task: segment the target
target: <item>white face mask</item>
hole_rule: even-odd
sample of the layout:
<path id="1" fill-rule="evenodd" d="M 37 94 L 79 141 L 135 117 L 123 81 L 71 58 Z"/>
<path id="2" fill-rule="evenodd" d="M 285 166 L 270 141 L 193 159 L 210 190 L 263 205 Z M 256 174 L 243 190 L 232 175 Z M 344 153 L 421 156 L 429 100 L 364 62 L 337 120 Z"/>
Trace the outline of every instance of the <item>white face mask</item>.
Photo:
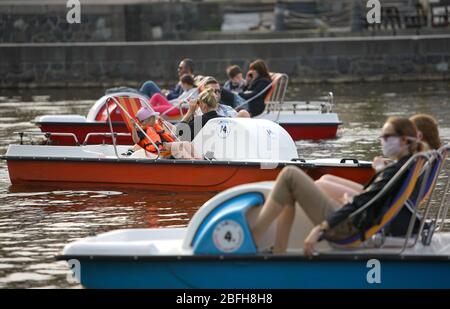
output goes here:
<path id="1" fill-rule="evenodd" d="M 400 140 L 401 142 L 401 138 L 397 136 L 389 136 L 386 141 L 383 139 L 381 139 L 381 142 L 383 155 L 387 157 L 394 158 L 403 150 L 404 146 L 405 145 L 401 145 Z"/>

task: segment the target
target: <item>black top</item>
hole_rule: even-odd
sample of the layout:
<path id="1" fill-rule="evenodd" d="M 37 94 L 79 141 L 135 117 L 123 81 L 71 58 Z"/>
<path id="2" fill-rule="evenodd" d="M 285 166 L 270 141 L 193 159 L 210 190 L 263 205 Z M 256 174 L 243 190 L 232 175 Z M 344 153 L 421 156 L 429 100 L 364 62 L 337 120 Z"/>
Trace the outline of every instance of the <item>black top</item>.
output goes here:
<path id="1" fill-rule="evenodd" d="M 270 90 L 270 86 L 264 93 L 260 93 L 271 84 L 271 80 L 263 77 L 259 77 L 251 83 L 245 87 L 243 92 L 239 93 L 238 95 L 246 100 L 250 99 L 257 95 L 257 97 L 248 103 L 249 107 L 249 111 L 252 117 L 256 116 L 260 114 L 265 110 L 265 104 L 264 100 L 266 95 Z M 228 105 L 234 108 L 234 96 L 236 95 L 229 90 L 222 87 L 221 90 L 221 104 Z"/>
<path id="2" fill-rule="evenodd" d="M 362 207 L 380 192 L 408 160 L 411 156 L 405 156 L 396 162 L 387 166 L 386 168 L 376 174 L 366 186 L 364 191 L 360 194 L 354 197 L 353 201 L 345 205 L 337 211 L 329 215 L 326 220 L 331 228 L 348 218 L 350 214 Z M 404 173 L 402 177 L 398 181 L 379 201 L 351 219 L 356 227 L 362 231 L 379 223 L 382 217 L 406 179 L 408 173 Z M 407 207 L 403 207 L 399 213 L 390 224 L 390 228 L 400 233 L 405 232 L 408 225 L 411 214 Z"/>
<path id="3" fill-rule="evenodd" d="M 220 98 L 220 103 L 224 105 L 228 105 L 229 106 L 234 107 L 234 97 L 236 94 L 227 89 L 222 87 L 221 89 Z"/>
<path id="4" fill-rule="evenodd" d="M 206 124 L 210 119 L 219 118 L 223 117 L 219 115 L 218 115 L 216 111 L 211 111 L 199 116 L 195 116 L 192 120 L 188 122 L 183 122 L 179 124 L 187 124 L 189 127 L 191 134 L 189 137 L 184 137 L 181 125 L 179 125 L 177 129 L 178 133 L 179 136 L 186 140 L 192 141 L 198 133 Z M 201 126 L 198 125 L 201 124 Z"/>
<path id="5" fill-rule="evenodd" d="M 270 87 L 268 87 L 271 83 L 270 79 L 262 77 L 259 77 L 253 81 L 247 86 L 245 87 L 243 92 L 239 93 L 239 96 L 247 100 L 248 100 L 258 95 L 256 98 L 249 102 L 249 111 L 252 117 L 256 116 L 260 114 L 264 111 L 265 107 L 265 102 L 264 102 L 266 94 L 270 91 Z M 265 89 L 264 93 L 260 93 Z"/>

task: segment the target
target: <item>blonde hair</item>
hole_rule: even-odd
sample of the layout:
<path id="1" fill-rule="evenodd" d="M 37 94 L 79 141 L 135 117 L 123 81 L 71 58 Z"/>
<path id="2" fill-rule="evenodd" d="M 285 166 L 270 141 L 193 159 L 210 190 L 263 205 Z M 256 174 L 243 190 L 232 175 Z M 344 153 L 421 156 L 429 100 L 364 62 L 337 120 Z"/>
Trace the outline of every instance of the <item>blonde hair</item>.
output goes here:
<path id="1" fill-rule="evenodd" d="M 219 104 L 217 95 L 215 93 L 215 89 L 208 87 L 199 94 L 198 101 L 203 103 L 212 109 L 216 109 L 218 107 L 218 103 Z"/>

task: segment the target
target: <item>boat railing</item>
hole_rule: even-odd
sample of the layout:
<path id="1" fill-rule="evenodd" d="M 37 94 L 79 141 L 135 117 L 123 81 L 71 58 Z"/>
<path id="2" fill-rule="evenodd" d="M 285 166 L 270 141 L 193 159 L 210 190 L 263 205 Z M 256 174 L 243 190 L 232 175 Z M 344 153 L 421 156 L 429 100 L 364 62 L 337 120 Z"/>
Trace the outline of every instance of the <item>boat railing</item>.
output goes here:
<path id="1" fill-rule="evenodd" d="M 124 115 L 132 122 L 136 129 L 138 129 L 150 142 L 157 152 L 157 157 L 154 159 L 159 159 L 160 157 L 160 149 L 141 127 L 128 112 L 120 103 L 114 95 L 112 95 L 104 101 L 105 107 L 107 111 L 108 115 L 108 124 L 110 129 L 111 137 L 113 144 L 115 154 L 118 160 L 123 159 L 123 157 L 119 156 L 116 139 L 113 128 L 109 108 L 108 110 L 107 105 L 110 99 L 114 101 L 116 104 L 121 110 L 123 115 Z"/>
<path id="2" fill-rule="evenodd" d="M 320 111 L 321 114 L 327 113 L 331 113 L 333 110 L 333 104 L 332 102 L 333 94 L 331 91 L 328 95 L 328 101 L 287 101 L 279 108 L 283 111 L 291 111 L 295 114 L 296 112 L 307 111 Z"/>
<path id="3" fill-rule="evenodd" d="M 38 136 L 44 136 L 46 139 L 46 143 L 49 144 L 51 143 L 51 137 L 54 136 L 69 137 L 73 138 L 76 146 L 80 146 L 80 144 L 77 137 L 74 133 L 67 133 L 51 132 L 47 132 L 27 131 L 24 131 L 20 132 L 14 132 L 14 134 L 18 134 L 20 138 L 20 145 L 24 145 L 23 140 L 25 136 L 29 136 L 30 138 L 30 143 L 34 145 L 33 138 L 33 137 Z"/>
<path id="4" fill-rule="evenodd" d="M 112 137 L 113 134 L 116 138 L 120 136 L 127 137 L 132 135 L 129 133 L 119 133 L 113 132 L 115 133 L 101 132 L 91 132 L 87 134 L 83 142 L 83 146 L 87 145 L 90 138 L 95 136 Z"/>
<path id="5" fill-rule="evenodd" d="M 436 226 L 436 231 L 442 231 L 445 227 L 450 201 L 447 204 L 447 199 L 449 195 L 450 185 L 450 160 L 449 156 L 450 148 L 450 144 L 447 144 L 439 149 L 438 152 L 441 157 L 442 163 L 440 167 L 439 174 L 444 180 L 443 190 L 444 190 L 440 196 L 441 200 L 437 201 L 439 205 L 438 210 L 435 216 L 432 220 Z M 430 201 L 434 197 L 435 191 L 433 190 L 430 195 Z"/>
<path id="6" fill-rule="evenodd" d="M 277 119 L 278 121 L 281 111 L 290 111 L 294 113 L 302 111 L 319 111 L 322 113 L 331 113 L 334 105 L 334 95 L 332 91 L 328 93 L 326 101 L 317 100 L 303 101 L 285 101 L 286 94 L 289 80 L 288 75 L 283 73 L 271 73 L 272 81 L 270 84 L 256 95 L 245 101 L 242 105 L 247 104 L 265 93 L 266 114 L 272 112 L 278 113 Z"/>

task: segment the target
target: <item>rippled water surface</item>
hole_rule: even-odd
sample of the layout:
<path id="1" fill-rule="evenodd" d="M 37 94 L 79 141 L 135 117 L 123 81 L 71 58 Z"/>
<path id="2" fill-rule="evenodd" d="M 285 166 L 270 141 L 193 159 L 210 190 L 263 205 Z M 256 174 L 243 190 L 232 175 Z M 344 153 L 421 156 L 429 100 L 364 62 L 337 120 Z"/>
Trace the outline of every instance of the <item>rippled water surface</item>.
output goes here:
<path id="1" fill-rule="evenodd" d="M 82 237 L 120 228 L 185 226 L 199 206 L 215 193 L 149 191 L 126 189 L 118 187 L 46 186 L 11 186 L 5 161 L 0 161 L 0 288 L 79 287 L 66 281 L 67 269 L 65 262 L 55 262 L 54 257 L 66 243 Z M 443 141 L 450 142 L 450 82 L 428 82 L 424 83 L 391 83 L 290 86 L 287 99 L 312 99 L 325 95 L 329 91 L 334 91 L 336 102 L 335 110 L 344 123 L 336 139 L 319 142 L 297 142 L 299 154 L 305 158 L 348 157 L 369 160 L 380 152 L 377 136 L 386 117 L 393 115 L 409 116 L 419 112 L 432 114 L 439 120 Z M 47 114 L 86 114 L 95 99 L 102 95 L 102 89 L 37 89 L 33 90 L 0 90 L 0 154 L 5 154 L 8 144 L 19 141 L 15 131 L 36 130 L 32 121 L 36 116 Z M 437 190 L 442 190 L 442 180 Z"/>

